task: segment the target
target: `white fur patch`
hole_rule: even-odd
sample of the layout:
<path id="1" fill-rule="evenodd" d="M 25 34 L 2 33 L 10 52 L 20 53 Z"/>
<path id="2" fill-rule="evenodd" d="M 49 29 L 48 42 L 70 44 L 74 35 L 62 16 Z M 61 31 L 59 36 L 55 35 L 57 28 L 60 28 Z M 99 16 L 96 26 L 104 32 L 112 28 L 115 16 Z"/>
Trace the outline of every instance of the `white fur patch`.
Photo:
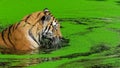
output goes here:
<path id="1" fill-rule="evenodd" d="M 52 34 L 52 31 L 50 29 L 49 33 Z"/>
<path id="2" fill-rule="evenodd" d="M 54 20 L 52 26 L 53 24 L 53 26 L 57 24 Z"/>

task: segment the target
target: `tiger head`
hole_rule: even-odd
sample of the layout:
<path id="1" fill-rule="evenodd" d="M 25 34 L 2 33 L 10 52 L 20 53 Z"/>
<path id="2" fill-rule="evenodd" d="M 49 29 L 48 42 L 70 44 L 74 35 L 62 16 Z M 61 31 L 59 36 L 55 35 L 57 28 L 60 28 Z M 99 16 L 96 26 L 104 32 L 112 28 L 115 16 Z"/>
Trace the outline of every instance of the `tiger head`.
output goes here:
<path id="1" fill-rule="evenodd" d="M 61 38 L 62 38 L 61 31 L 60 31 L 60 23 L 58 22 L 57 19 L 55 19 L 55 17 L 53 15 L 51 15 L 50 11 L 47 9 L 44 10 L 44 13 L 45 15 L 41 19 L 43 24 L 43 29 L 41 34 L 42 34 L 41 40 L 40 41 L 44 47 L 51 48 L 55 47 L 56 48 L 60 47 L 60 44 L 61 44 Z M 42 41 L 42 42 L 41 41 Z"/>
<path id="2" fill-rule="evenodd" d="M 60 29 L 60 24 L 56 18 L 52 15 L 48 9 L 45 9 L 41 12 L 37 12 L 30 15 L 29 15 L 23 19 L 26 23 L 27 21 L 27 24 L 30 24 L 30 28 L 32 29 L 29 30 L 29 34 L 34 41 L 37 42 L 38 45 L 46 47 L 46 45 L 48 49 L 50 47 L 51 48 L 56 47 L 57 49 L 58 45 L 60 47 L 62 35 Z M 27 25 L 26 28 L 28 28 Z"/>

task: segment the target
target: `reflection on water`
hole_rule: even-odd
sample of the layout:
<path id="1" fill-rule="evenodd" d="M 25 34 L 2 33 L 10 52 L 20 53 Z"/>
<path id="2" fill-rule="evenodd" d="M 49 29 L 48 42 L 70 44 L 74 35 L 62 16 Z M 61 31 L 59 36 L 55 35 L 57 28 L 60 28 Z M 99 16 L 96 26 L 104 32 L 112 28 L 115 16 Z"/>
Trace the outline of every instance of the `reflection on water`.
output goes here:
<path id="1" fill-rule="evenodd" d="M 24 58 L 19 59 L 15 58 L 17 59 L 13 58 L 15 59 L 11 58 L 0 58 L 0 68 L 22 68 L 27 67 L 32 65 L 39 64 L 44 62 L 53 61 L 60 60 L 60 58 L 58 57 L 56 58 L 28 58 L 22 59 Z"/>

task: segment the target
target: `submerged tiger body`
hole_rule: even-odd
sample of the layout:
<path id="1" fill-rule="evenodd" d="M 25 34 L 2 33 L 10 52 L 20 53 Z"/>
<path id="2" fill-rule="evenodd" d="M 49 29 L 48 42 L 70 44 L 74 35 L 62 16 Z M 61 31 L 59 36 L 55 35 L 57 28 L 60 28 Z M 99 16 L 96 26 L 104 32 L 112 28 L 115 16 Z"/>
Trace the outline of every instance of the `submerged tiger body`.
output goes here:
<path id="1" fill-rule="evenodd" d="M 52 46 L 59 46 L 60 38 L 62 38 L 62 36 L 60 30 L 60 25 L 53 15 L 52 15 L 48 9 L 43 10 L 45 11 L 36 12 L 31 14 L 24 17 L 20 22 L 10 26 L 11 27 L 7 28 L 0 33 L 0 49 L 1 47 L 0 51 L 8 53 L 23 53 L 21 52 L 25 53 L 30 52 L 37 49 L 41 47 L 43 43 L 43 47 L 44 46 L 46 46 L 43 41 L 44 41 L 44 39 L 52 40 L 50 44 Z"/>

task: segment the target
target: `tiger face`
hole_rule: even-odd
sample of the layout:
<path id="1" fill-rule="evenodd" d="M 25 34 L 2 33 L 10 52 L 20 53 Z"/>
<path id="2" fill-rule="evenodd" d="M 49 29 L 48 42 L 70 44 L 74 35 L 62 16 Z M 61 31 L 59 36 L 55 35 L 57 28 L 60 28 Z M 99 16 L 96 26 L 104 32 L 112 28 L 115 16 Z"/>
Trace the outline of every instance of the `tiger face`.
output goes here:
<path id="1" fill-rule="evenodd" d="M 46 38 L 51 38 L 51 39 L 55 37 L 59 37 L 60 39 L 61 35 L 60 28 L 60 24 L 59 24 L 56 20 L 50 21 L 49 25 L 48 23 L 47 26 L 43 28 L 42 36 Z"/>
<path id="2" fill-rule="evenodd" d="M 60 29 L 60 23 L 55 19 L 56 18 L 51 15 L 50 14 L 47 10 L 45 17 L 44 15 L 41 19 L 43 20 L 44 26 L 43 24 L 44 27 L 42 31 L 42 39 L 40 40 L 44 41 L 44 42 L 43 46 L 47 46 L 47 48 L 51 48 L 55 47 L 56 48 L 61 46 L 59 45 L 61 41 L 60 39 L 62 38 L 61 32 Z M 46 42 L 46 40 L 47 40 L 47 41 Z M 43 43 L 43 42 L 42 41 L 42 43 Z"/>
<path id="3" fill-rule="evenodd" d="M 36 47 L 46 46 L 44 47 L 49 46 L 52 48 L 54 45 L 56 48 L 57 44 L 60 44 L 60 40 L 62 37 L 60 29 L 60 24 L 50 12 L 48 9 L 46 9 L 41 12 L 35 13 L 33 13 L 33 14 L 26 17 L 24 21 L 26 21 L 28 25 L 30 22 L 30 26 L 29 35 L 32 39 L 34 41 L 38 44 Z M 26 28 L 28 28 L 27 25 Z"/>

